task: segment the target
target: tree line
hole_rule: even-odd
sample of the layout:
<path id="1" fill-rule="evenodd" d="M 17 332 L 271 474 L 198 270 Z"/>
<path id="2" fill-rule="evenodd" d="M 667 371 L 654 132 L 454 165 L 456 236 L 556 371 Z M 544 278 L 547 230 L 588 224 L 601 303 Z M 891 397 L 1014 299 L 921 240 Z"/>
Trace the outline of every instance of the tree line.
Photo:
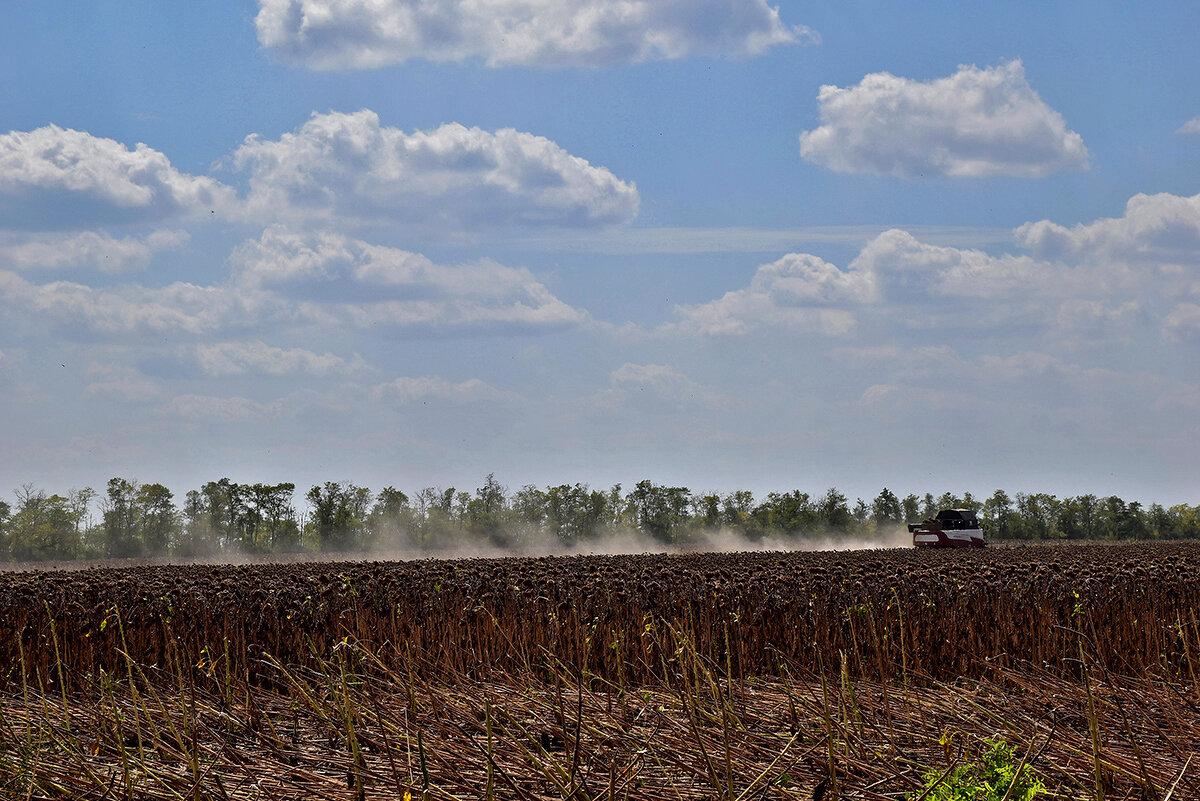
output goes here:
<path id="1" fill-rule="evenodd" d="M 222 477 L 186 494 L 178 505 L 171 490 L 160 484 L 110 478 L 102 495 L 91 488 L 50 495 L 28 484 L 14 491 L 15 503 L 0 501 L 0 560 L 27 561 L 158 556 L 203 557 L 237 554 L 368 551 L 381 549 L 434 550 L 481 547 L 532 551 L 550 544 L 566 549 L 629 533 L 663 545 L 701 543 L 717 533 L 730 533 L 750 541 L 877 536 L 931 516 L 943 508 L 970 508 L 979 515 L 989 538 L 1007 540 L 1103 540 L 1200 538 L 1200 506 L 1150 504 L 1088 494 L 1060 499 L 1051 494 L 996 491 L 985 499 L 951 493 L 898 496 L 886 487 L 869 502 L 859 498 L 853 503 L 835 487 L 815 496 L 798 490 L 769 493 L 757 500 L 749 490 L 705 494 L 643 480 L 626 492 L 619 484 L 603 491 L 581 483 L 541 487 L 526 485 L 512 493 L 491 475 L 473 492 L 428 486 L 411 496 L 391 486 L 376 492 L 349 482 L 324 482 L 305 491 L 299 510 L 295 484 L 240 484 Z"/>

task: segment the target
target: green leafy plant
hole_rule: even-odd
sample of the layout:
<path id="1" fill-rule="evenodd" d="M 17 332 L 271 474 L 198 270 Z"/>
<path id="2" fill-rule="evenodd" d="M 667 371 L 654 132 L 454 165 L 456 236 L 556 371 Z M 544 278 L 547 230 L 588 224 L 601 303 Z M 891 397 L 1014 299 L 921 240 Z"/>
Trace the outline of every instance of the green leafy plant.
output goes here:
<path id="1" fill-rule="evenodd" d="M 984 741 L 987 747 L 979 764 L 967 763 L 959 766 L 948 776 L 941 772 L 931 771 L 925 775 L 924 791 L 910 794 L 910 801 L 921 798 L 931 801 L 1031 801 L 1046 792 L 1044 785 L 1028 765 L 1014 759 L 1014 749 L 1002 740 Z"/>

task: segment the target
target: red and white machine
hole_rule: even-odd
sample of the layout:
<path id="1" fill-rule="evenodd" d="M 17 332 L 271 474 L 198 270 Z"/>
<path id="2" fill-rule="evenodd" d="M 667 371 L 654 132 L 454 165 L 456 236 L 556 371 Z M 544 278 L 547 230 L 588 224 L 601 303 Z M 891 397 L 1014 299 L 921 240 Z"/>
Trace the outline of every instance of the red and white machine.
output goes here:
<path id="1" fill-rule="evenodd" d="M 913 544 L 917 547 L 928 547 L 981 548 L 986 546 L 982 529 L 974 511 L 966 509 L 943 509 L 933 518 L 928 518 L 920 523 L 909 524 L 908 527 L 913 536 Z"/>

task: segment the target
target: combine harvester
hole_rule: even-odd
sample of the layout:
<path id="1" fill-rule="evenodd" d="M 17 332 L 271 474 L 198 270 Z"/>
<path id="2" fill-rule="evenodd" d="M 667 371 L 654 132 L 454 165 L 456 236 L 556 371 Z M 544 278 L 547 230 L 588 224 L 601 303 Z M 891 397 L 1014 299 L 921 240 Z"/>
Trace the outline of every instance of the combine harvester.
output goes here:
<path id="1" fill-rule="evenodd" d="M 982 529 L 974 511 L 966 509 L 943 509 L 933 518 L 928 518 L 920 523 L 910 523 L 908 527 L 913 536 L 914 547 L 947 548 L 982 548 L 986 546 Z"/>

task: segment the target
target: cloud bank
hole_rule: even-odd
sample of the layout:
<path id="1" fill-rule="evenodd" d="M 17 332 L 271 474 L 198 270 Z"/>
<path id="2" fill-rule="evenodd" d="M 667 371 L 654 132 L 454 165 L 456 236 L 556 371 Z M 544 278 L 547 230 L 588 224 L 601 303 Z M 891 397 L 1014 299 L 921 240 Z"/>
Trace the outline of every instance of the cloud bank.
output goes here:
<path id="1" fill-rule="evenodd" d="M 83 228 L 98 224 L 141 223 L 215 212 L 224 214 L 237 204 L 234 190 L 208 177 L 188 175 L 174 168 L 164 154 L 139 142 L 133 149 L 111 139 L 97 137 L 85 132 L 50 125 L 27 132 L 13 131 L 0 135 L 0 226 L 14 229 Z"/>
<path id="2" fill-rule="evenodd" d="M 437 62 L 479 60 L 491 67 L 524 66 L 544 68 L 597 67 L 700 56 L 757 56 L 773 46 L 817 41 L 817 34 L 804 26 L 787 26 L 764 0 L 579 0 L 567 3 L 550 0 L 261 0 L 255 21 L 259 43 L 286 62 L 319 70 L 372 69 L 419 59 Z"/>
<path id="3" fill-rule="evenodd" d="M 233 155 L 236 166 L 249 171 L 249 207 L 261 217 L 324 218 L 401 227 L 412 226 L 456 232 L 510 225 L 527 226 L 595 227 L 627 223 L 637 215 L 639 200 L 635 185 L 617 179 L 611 172 L 570 154 L 548 139 L 510 129 L 489 132 L 451 122 L 431 131 L 407 132 L 382 125 L 374 111 L 362 110 L 355 113 L 314 114 L 301 128 L 274 141 L 251 135 Z"/>
<path id="4" fill-rule="evenodd" d="M 931 177 L 977 178 L 1002 175 L 1037 178 L 1061 171 L 1087 169 L 1089 154 L 1080 135 L 1068 129 L 1062 116 L 1046 104 L 1027 82 L 1021 61 L 1016 60 L 994 67 L 961 66 L 955 75 L 921 83 L 884 72 L 869 74 L 853 87 L 822 86 L 817 94 L 822 126 L 800 134 L 800 153 L 805 160 L 837 172 L 886 174 L 904 178 Z"/>

